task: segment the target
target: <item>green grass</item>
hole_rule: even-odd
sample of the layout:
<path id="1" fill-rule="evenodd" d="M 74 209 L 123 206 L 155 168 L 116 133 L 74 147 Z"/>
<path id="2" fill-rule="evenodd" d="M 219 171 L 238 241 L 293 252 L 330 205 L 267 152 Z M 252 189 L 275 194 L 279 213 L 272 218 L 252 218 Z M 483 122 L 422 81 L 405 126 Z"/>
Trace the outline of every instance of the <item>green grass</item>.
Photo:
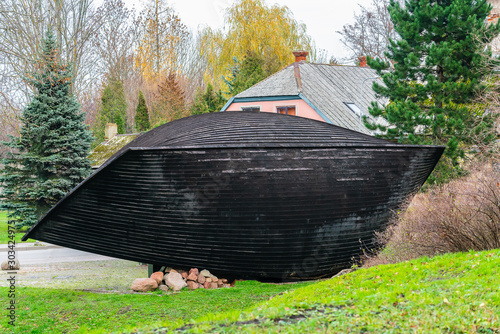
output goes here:
<path id="1" fill-rule="evenodd" d="M 7 324 L 6 316 L 0 317 L 0 333 L 107 333 L 111 332 L 124 333 L 165 333 L 174 331 L 190 333 L 367 333 L 500 333 L 500 250 L 451 254 L 432 258 L 422 258 L 409 262 L 363 269 L 325 281 L 283 285 L 265 284 L 252 281 L 240 282 L 233 289 L 182 291 L 176 294 L 164 294 L 160 292 L 145 294 L 107 293 L 86 292 L 68 289 L 36 288 L 26 287 L 20 284 L 39 272 L 21 274 L 16 296 L 17 318 L 15 330 Z M 0 291 L 0 306 L 8 305 L 7 288 L 3 287 Z M 111 283 L 114 275 L 118 276 L 122 273 L 117 269 L 109 278 Z"/>
<path id="2" fill-rule="evenodd" d="M 180 328 L 182 332 L 197 333 L 344 333 L 500 333 L 500 250 L 475 253 L 449 254 L 431 259 L 423 258 L 409 262 L 365 269 L 307 286 L 271 299 L 242 312 L 235 312 L 208 315 L 180 326 L 178 323 L 165 327 L 161 333 Z"/>
<path id="3" fill-rule="evenodd" d="M 0 244 L 7 244 L 10 239 L 8 233 L 7 214 L 8 213 L 4 211 L 0 211 Z M 20 240 L 25 233 L 27 231 L 24 228 L 23 232 L 19 232 L 15 234 L 15 242 L 18 243 L 24 242 Z M 35 240 L 31 239 L 29 239 L 25 242 L 35 242 Z"/>
<path id="4" fill-rule="evenodd" d="M 202 289 L 191 291 L 184 290 L 179 293 L 166 294 L 160 291 L 147 294 L 113 294 L 66 290 L 35 288 L 17 288 L 16 299 L 16 313 L 17 319 L 15 328 L 8 325 L 4 310 L 0 319 L 0 333 L 84 333 L 133 332 L 139 328 L 144 329 L 159 327 L 182 321 L 187 321 L 210 313 L 215 314 L 222 312 L 239 312 L 273 296 L 282 292 L 312 283 L 288 284 L 281 285 L 260 283 L 253 281 L 237 282 L 236 287 L 213 290 L 206 290 Z M 7 288 L 0 288 L 0 305 L 3 310 L 8 305 Z M 121 275 L 118 270 L 116 274 Z"/>

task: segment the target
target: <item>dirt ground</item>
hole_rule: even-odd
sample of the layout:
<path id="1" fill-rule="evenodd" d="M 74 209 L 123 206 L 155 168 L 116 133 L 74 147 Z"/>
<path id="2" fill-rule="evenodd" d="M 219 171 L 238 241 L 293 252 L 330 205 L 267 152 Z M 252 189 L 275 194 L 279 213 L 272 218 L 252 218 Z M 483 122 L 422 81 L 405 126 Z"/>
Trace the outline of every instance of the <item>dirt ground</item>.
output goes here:
<path id="1" fill-rule="evenodd" d="M 24 265 L 21 264 L 21 269 L 17 271 L 16 280 L 16 285 L 20 287 L 36 287 L 87 290 L 107 292 L 131 292 L 130 287 L 135 278 L 147 277 L 147 265 L 142 265 L 136 262 L 121 260 L 104 260 L 102 261 L 66 262 L 57 263 Z M 8 283 L 6 279 L 8 275 L 6 271 L 2 271 L 0 275 L 0 286 L 6 287 Z"/>

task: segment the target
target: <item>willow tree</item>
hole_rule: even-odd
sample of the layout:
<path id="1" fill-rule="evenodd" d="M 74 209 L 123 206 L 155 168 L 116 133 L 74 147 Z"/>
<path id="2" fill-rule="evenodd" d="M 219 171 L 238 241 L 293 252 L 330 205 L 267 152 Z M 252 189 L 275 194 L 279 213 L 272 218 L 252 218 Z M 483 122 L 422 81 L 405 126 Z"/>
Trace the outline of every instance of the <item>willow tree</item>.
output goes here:
<path id="1" fill-rule="evenodd" d="M 307 34 L 305 25 L 297 22 L 288 7 L 276 5 L 268 6 L 263 0 L 239 0 L 225 12 L 225 27 L 220 30 L 214 30 L 206 27 L 202 32 L 198 47 L 200 55 L 204 58 L 208 65 L 205 75 L 205 81 L 213 84 L 216 90 L 220 89 L 228 90 L 222 78 L 230 76 L 234 60 L 241 62 L 246 54 L 251 53 L 260 55 L 264 58 L 274 57 L 279 65 L 283 67 L 293 62 L 292 50 L 302 49 L 311 51 L 311 56 L 314 57 L 315 51 L 311 38 Z"/>

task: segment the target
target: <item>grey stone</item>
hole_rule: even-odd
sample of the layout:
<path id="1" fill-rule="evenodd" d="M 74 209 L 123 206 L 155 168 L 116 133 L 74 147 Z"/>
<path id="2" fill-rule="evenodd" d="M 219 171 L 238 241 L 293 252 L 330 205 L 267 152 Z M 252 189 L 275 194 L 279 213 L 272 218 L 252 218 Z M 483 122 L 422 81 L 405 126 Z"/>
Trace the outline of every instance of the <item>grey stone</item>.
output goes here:
<path id="1" fill-rule="evenodd" d="M 167 285 L 163 284 L 161 284 L 160 286 L 159 284 L 159 289 L 165 292 L 171 291 L 170 290 L 170 289 Z"/>
<path id="2" fill-rule="evenodd" d="M 213 275 L 207 270 L 205 269 L 203 270 L 198 274 L 205 276 L 203 277 L 209 277 Z"/>
<path id="3" fill-rule="evenodd" d="M 171 272 L 165 276 L 164 279 L 166 285 L 170 287 L 175 291 L 178 291 L 187 286 L 187 285 L 182 276 L 182 275 L 176 272 Z"/>
<path id="4" fill-rule="evenodd" d="M 344 269 L 342 270 L 330 278 L 332 278 L 340 276 L 345 275 L 354 271 L 354 269 Z"/>
<path id="5" fill-rule="evenodd" d="M 14 264 L 11 268 L 11 264 L 10 266 L 9 261 L 5 261 L 1 263 L 1 269 L 4 270 L 19 270 L 20 268 L 20 263 L 18 259 L 16 259 L 12 261 L 14 261 Z"/>

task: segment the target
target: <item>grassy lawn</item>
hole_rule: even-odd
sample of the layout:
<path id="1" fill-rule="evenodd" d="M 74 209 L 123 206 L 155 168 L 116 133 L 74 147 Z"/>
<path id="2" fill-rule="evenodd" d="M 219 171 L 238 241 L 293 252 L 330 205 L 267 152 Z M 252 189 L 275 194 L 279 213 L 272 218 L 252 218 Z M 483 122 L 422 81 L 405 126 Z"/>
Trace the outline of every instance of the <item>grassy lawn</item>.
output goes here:
<path id="1" fill-rule="evenodd" d="M 409 262 L 365 269 L 307 286 L 271 299 L 242 312 L 235 311 L 224 314 L 212 314 L 181 325 L 173 324 L 158 332 L 163 333 L 173 329 L 181 329 L 181 332 L 196 333 L 344 333 L 352 332 L 357 333 L 500 333 L 500 250 L 475 253 L 450 254 L 430 259 L 424 258 Z"/>
<path id="2" fill-rule="evenodd" d="M 81 286 L 79 281 L 69 281 L 59 289 L 38 287 L 51 286 L 57 277 L 45 284 L 43 280 L 31 287 L 25 285 L 42 273 L 39 268 L 26 268 L 24 273 L 19 274 L 19 284 L 16 288 L 16 326 L 14 332 L 4 317 L 0 318 L 0 333 L 136 333 L 166 333 L 174 331 L 189 333 L 340 333 L 500 333 L 500 249 L 489 251 L 452 254 L 431 258 L 422 258 L 409 262 L 363 269 L 325 281 L 294 284 L 265 284 L 252 281 L 238 282 L 235 288 L 215 290 L 198 290 L 167 294 L 160 292 L 145 294 L 127 294 L 130 278 L 119 282 L 120 275 L 136 277 L 146 269 L 132 262 L 102 261 L 97 267 L 105 269 L 99 279 L 85 278 L 88 286 L 99 287 L 103 292 L 75 290 Z M 79 263 L 81 276 L 87 271 L 99 271 L 95 264 Z M 0 306 L 8 305 L 7 288 L 0 289 Z M 60 274 L 56 271 L 54 275 L 77 275 L 68 267 Z M 98 283 L 106 278 L 109 283 Z"/>
<path id="3" fill-rule="evenodd" d="M 16 293 L 17 321 L 14 333 L 136 333 L 165 333 L 175 331 L 189 333 L 348 333 L 500 333 L 500 249 L 491 251 L 450 254 L 433 258 L 424 258 L 398 264 L 361 269 L 349 274 L 320 282 L 309 282 L 297 284 L 265 284 L 252 281 L 238 282 L 235 288 L 215 290 L 198 290 L 167 294 L 156 292 L 147 294 L 111 293 L 88 292 L 70 289 L 35 288 L 19 286 Z M 4 316 L 0 321 L 0 333 L 8 333 L 12 330 Z M 7 288 L 3 287 L 0 291 L 0 305 L 8 305 Z"/>
<path id="4" fill-rule="evenodd" d="M 0 244 L 7 244 L 10 239 L 8 237 L 7 212 L 3 211 L 0 211 Z M 22 229 L 25 231 L 17 233 L 16 232 L 15 239 L 16 243 L 18 243 L 22 242 L 21 239 L 24 234 L 25 234 L 26 230 L 27 229 Z M 35 240 L 31 239 L 27 239 L 29 240 L 25 242 L 35 242 Z"/>
<path id="5" fill-rule="evenodd" d="M 237 287 L 214 290 L 181 291 L 180 293 L 171 293 L 155 292 L 147 294 L 100 293 L 61 289 L 28 288 L 24 287 L 18 288 L 16 295 L 17 315 L 15 330 L 8 324 L 3 310 L 0 322 L 0 333 L 84 333 L 133 332 L 140 328 L 144 330 L 168 325 L 174 323 L 179 323 L 209 314 L 217 314 L 221 312 L 239 312 L 282 292 L 304 286 L 312 283 L 286 284 L 282 285 L 270 284 L 264 284 L 253 281 L 237 282 Z M 4 305 L 8 305 L 7 288 L 3 287 L 0 291 L 0 304 L 4 310 Z"/>

